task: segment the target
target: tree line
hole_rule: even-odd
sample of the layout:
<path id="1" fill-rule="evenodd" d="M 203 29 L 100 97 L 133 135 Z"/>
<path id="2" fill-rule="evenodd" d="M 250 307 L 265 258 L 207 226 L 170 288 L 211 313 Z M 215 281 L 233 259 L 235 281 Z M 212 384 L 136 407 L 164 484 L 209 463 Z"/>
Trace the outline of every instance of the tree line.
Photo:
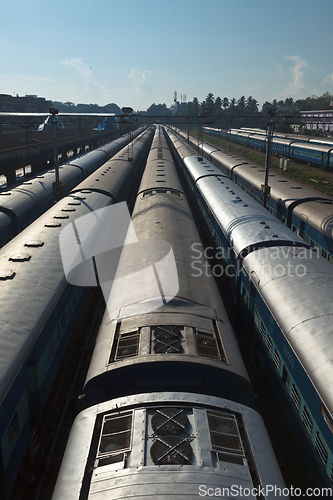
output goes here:
<path id="1" fill-rule="evenodd" d="M 276 110 L 277 123 L 276 130 L 282 132 L 291 132 L 291 123 L 300 121 L 300 111 L 323 110 L 333 109 L 329 107 L 333 101 L 333 96 L 330 92 L 326 92 L 320 96 L 313 95 L 304 99 L 295 100 L 291 97 L 283 100 L 277 100 L 275 99 L 271 102 L 266 101 L 259 111 L 259 105 L 257 100 L 252 96 L 247 97 L 241 96 L 238 100 L 234 99 L 215 97 L 213 93 L 208 93 L 205 99 L 201 103 L 195 96 L 191 102 L 185 103 L 169 108 L 166 104 L 157 104 L 153 103 L 146 111 L 139 111 L 140 114 L 151 116 L 198 116 L 206 110 L 210 110 L 211 116 L 220 118 L 219 125 L 226 128 L 233 127 L 248 127 L 265 128 L 267 124 L 268 111 L 272 110 Z M 71 102 L 65 102 L 65 103 L 54 101 L 52 105 L 62 112 L 85 113 L 101 113 L 105 112 L 110 113 L 121 114 L 121 110 L 117 104 L 111 103 L 104 106 L 100 106 L 96 104 L 75 104 Z M 282 117 L 290 116 L 290 118 L 282 118 Z M 318 134 L 322 133 L 318 130 Z"/>
<path id="2" fill-rule="evenodd" d="M 216 97 L 210 92 L 202 103 L 195 97 L 192 102 L 177 107 L 175 112 L 164 104 L 152 105 L 147 109 L 146 114 L 149 115 L 171 116 L 173 114 L 177 116 L 197 116 L 201 114 L 206 110 L 211 110 L 211 116 L 221 118 L 221 126 L 228 128 L 230 125 L 235 128 L 242 127 L 248 127 L 265 128 L 267 124 L 268 111 L 276 110 L 276 119 L 278 123 L 276 127 L 276 131 L 287 132 L 292 132 L 290 125 L 294 122 L 299 122 L 300 116 L 300 111 L 323 110 L 329 110 L 333 100 L 333 95 L 326 91 L 323 95 L 319 96 L 313 95 L 304 99 L 293 100 L 293 98 L 288 98 L 281 100 L 265 101 L 259 111 L 259 102 L 252 96 L 246 97 L 242 96 L 237 100 L 234 98 L 230 99 L 226 97 L 222 98 Z"/>

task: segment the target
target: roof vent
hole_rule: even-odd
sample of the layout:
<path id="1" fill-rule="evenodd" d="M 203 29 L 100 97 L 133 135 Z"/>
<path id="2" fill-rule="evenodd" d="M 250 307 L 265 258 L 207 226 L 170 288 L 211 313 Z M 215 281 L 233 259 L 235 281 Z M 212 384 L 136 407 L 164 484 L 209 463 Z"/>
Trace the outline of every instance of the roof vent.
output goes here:
<path id="1" fill-rule="evenodd" d="M 31 255 L 30 255 L 27 253 L 21 253 L 23 254 L 18 254 L 14 255 L 7 260 L 11 261 L 16 262 L 21 262 L 28 261 L 31 259 Z"/>
<path id="2" fill-rule="evenodd" d="M 44 242 L 40 240 L 32 240 L 28 241 L 28 242 L 24 244 L 24 246 L 29 247 L 42 247 L 44 244 Z"/>
<path id="3" fill-rule="evenodd" d="M 0 274 L 0 280 L 3 281 L 13 279 L 16 273 L 14 271 L 10 270 L 6 271 L 1 271 Z"/>
<path id="4" fill-rule="evenodd" d="M 44 227 L 55 228 L 60 227 L 61 225 L 61 223 L 59 222 L 54 222 L 56 221 L 52 222 L 52 221 L 44 225 Z"/>

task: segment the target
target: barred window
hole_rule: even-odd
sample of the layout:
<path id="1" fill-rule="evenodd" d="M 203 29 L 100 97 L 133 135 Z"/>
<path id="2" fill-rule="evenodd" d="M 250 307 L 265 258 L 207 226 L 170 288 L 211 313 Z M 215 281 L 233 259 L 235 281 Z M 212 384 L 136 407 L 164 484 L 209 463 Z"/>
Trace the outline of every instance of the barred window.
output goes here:
<path id="1" fill-rule="evenodd" d="M 273 343 L 271 338 L 268 334 L 267 339 L 266 345 L 269 352 L 272 353 L 273 347 Z"/>
<path id="2" fill-rule="evenodd" d="M 121 333 L 118 339 L 116 355 L 115 359 L 117 360 L 138 355 L 139 343 L 140 335 L 139 331 L 134 331 L 126 333 Z"/>
<path id="3" fill-rule="evenodd" d="M 279 355 L 277 350 L 275 348 L 274 354 L 274 358 L 273 358 L 275 366 L 276 366 L 276 367 L 280 372 L 281 364 L 281 360 L 280 355 Z"/>
<path id="4" fill-rule="evenodd" d="M 223 454 L 228 454 L 228 453 L 239 456 L 244 456 L 244 452 L 237 424 L 236 419 L 233 415 L 216 413 L 209 411 L 207 413 L 212 449 L 214 451 L 220 452 Z"/>
<path id="5" fill-rule="evenodd" d="M 260 329 L 260 333 L 264 341 L 266 340 L 266 330 L 264 325 L 261 321 Z"/>
<path id="6" fill-rule="evenodd" d="M 301 398 L 295 386 L 295 384 L 292 385 L 291 398 L 295 406 L 298 411 L 300 410 Z"/>
<path id="7" fill-rule="evenodd" d="M 258 314 L 257 310 L 255 310 L 254 315 L 254 322 L 257 328 L 259 328 L 260 320 L 259 314 Z"/>
<path id="8" fill-rule="evenodd" d="M 119 414 L 103 416 L 102 430 L 99 443 L 97 458 L 101 458 L 110 455 L 121 452 L 130 451 L 132 421 L 132 411 L 128 411 Z"/>
<path id="9" fill-rule="evenodd" d="M 306 407 L 304 406 L 302 417 L 303 424 L 304 424 L 309 434 L 312 435 L 313 429 L 313 422 Z"/>
<path id="10" fill-rule="evenodd" d="M 8 439 L 9 449 L 11 450 L 13 447 L 17 437 L 18 437 L 20 430 L 19 426 L 18 415 L 16 411 L 15 414 L 8 428 Z"/>
<path id="11" fill-rule="evenodd" d="M 316 436 L 315 443 L 315 448 L 321 460 L 325 466 L 326 467 L 328 459 L 328 452 L 325 445 L 322 440 L 318 431 Z"/>

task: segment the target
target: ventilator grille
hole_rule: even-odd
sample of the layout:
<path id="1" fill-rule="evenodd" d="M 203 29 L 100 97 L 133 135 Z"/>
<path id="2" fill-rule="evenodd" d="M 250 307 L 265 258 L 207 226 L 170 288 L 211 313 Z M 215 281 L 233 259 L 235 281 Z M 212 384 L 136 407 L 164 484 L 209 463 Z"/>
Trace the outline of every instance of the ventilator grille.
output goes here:
<path id="1" fill-rule="evenodd" d="M 189 422 L 188 418 L 183 409 L 176 408 L 170 407 L 161 408 L 156 411 L 152 418 L 152 426 L 155 433 L 162 435 L 166 435 L 170 434 L 177 435 L 185 433 L 188 426 Z"/>
<path id="2" fill-rule="evenodd" d="M 154 340 L 153 339 L 154 347 L 154 351 L 156 354 L 165 353 L 182 353 L 183 349 L 181 343 L 181 334 L 179 326 L 166 325 L 168 326 L 161 325 L 163 326 L 157 326 L 153 328 L 153 332 Z"/>

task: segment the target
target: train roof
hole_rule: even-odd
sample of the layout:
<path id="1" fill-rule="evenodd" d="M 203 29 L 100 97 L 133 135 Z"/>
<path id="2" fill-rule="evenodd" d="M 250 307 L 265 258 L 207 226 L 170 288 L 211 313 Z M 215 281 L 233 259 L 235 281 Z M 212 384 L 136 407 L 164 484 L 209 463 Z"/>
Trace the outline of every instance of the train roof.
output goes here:
<path id="1" fill-rule="evenodd" d="M 332 329 L 333 319 L 333 268 L 331 264 L 320 257 L 316 251 L 303 249 L 291 249 L 282 247 L 278 257 L 276 250 L 267 248 L 255 251 L 250 254 L 244 259 L 243 264 L 252 277 L 256 285 L 287 340 L 331 414 L 333 416 L 333 373 L 332 369 L 333 355 Z"/>
<path id="2" fill-rule="evenodd" d="M 248 195 L 232 181 L 224 176 L 218 175 L 213 170 L 219 170 L 211 164 L 208 160 L 205 160 L 206 164 L 211 165 L 211 168 L 207 168 L 197 161 L 196 157 L 187 157 L 184 161 L 206 202 L 221 227 L 230 240 L 233 247 L 237 255 L 243 255 L 255 245 L 266 243 L 278 245 L 288 241 L 292 244 L 305 245 L 304 241 L 296 235 L 288 228 L 282 225 L 280 221 L 261 206 Z M 213 171 L 209 174 L 209 170 Z"/>
<path id="3" fill-rule="evenodd" d="M 68 205 L 74 201 L 72 196 L 68 196 L 58 203 L 0 250 L 0 264 L 1 270 L 0 291 L 1 309 L 0 332 L 0 401 L 1 403 L 21 367 L 31 350 L 33 345 L 41 330 L 55 306 L 60 295 L 66 284 L 59 246 L 59 231 L 73 220 L 89 211 L 88 204 L 75 200 L 75 208 Z M 95 209 L 99 208 L 108 204 L 110 199 L 103 195 L 94 193 L 84 195 L 89 201 L 89 205 Z M 68 216 L 67 220 L 54 218 Z M 66 212 L 61 211 L 68 208 L 74 211 Z"/>
<path id="4" fill-rule="evenodd" d="M 101 500 L 111 493 L 113 499 L 121 500 L 128 497 L 161 499 L 168 496 L 180 500 L 198 497 L 200 484 L 220 489 L 233 486 L 252 489 L 254 477 L 261 486 L 274 485 L 278 488 L 284 488 L 284 483 L 262 419 L 255 411 L 229 400 L 202 395 L 179 392 L 153 392 L 106 401 L 81 412 L 74 423 L 53 495 L 51 500 L 78 500 L 82 495 L 89 500 Z M 186 423 L 185 431 L 178 437 L 175 430 L 165 437 L 156 428 L 154 419 L 158 418 L 163 421 L 173 414 L 177 423 L 177 414 L 181 415 L 181 421 Z M 108 427 L 112 433 L 117 433 L 116 418 L 130 439 L 122 439 L 120 446 L 103 445 L 104 428 Z M 220 454 L 220 465 L 214 465 L 214 438 L 211 432 L 216 433 L 223 450 L 224 433 L 233 433 L 233 439 L 228 441 L 229 452 Z M 172 441 L 175 445 L 186 440 L 182 453 L 172 452 Z M 243 450 L 247 450 L 247 461 L 242 460 Z M 116 436 L 110 439 L 109 443 L 117 442 Z M 245 434 L 238 433 L 241 426 Z M 240 450 L 232 456 L 234 449 Z M 248 496 L 254 500 L 257 496 Z M 189 432 L 191 437 L 186 439 Z"/>

